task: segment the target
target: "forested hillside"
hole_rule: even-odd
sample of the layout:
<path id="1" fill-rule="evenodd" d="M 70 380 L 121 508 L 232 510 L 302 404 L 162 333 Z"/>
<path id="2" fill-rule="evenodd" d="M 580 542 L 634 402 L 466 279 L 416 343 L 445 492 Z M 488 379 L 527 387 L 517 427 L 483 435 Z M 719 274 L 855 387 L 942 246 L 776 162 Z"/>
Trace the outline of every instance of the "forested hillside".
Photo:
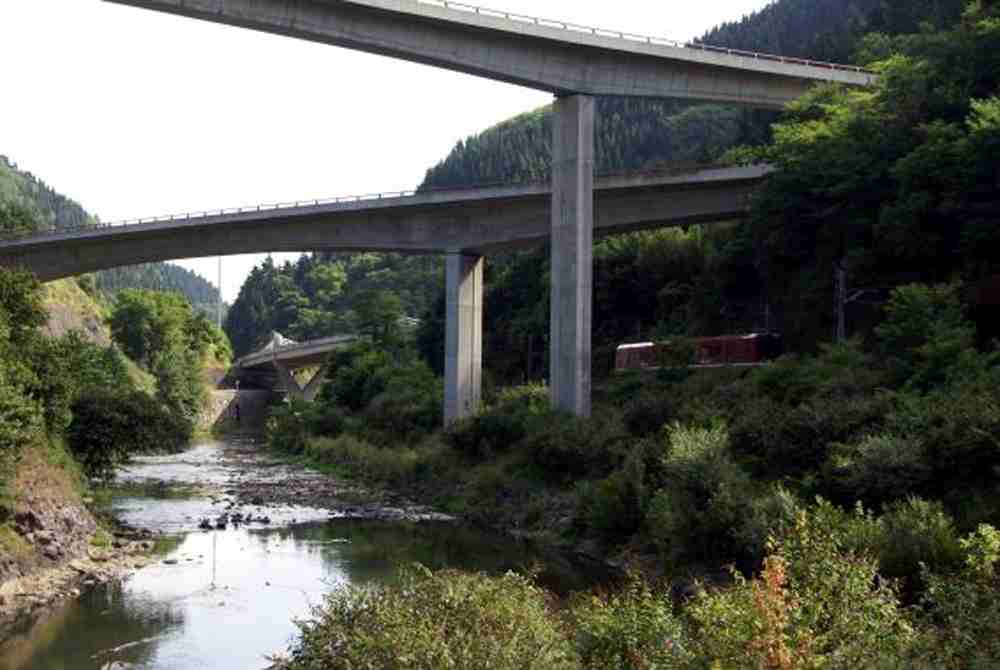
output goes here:
<path id="1" fill-rule="evenodd" d="M 33 226 L 43 229 L 62 229 L 93 225 L 96 221 L 79 203 L 55 191 L 44 182 L 30 173 L 21 170 L 7 157 L 0 155 L 0 204 L 22 208 Z M 176 290 L 182 292 L 196 308 L 214 312 L 218 292 L 212 284 L 186 269 L 167 263 L 154 263 L 145 265 L 104 271 L 95 274 L 97 288 L 108 294 L 113 294 L 122 289 L 133 288 L 156 290 Z"/>
<path id="2" fill-rule="evenodd" d="M 894 34 L 918 33 L 924 24 L 934 29 L 949 27 L 959 19 L 965 6 L 964 0 L 780 0 L 738 21 L 728 22 L 708 32 L 698 41 L 705 44 L 745 50 L 840 63 L 856 62 L 856 52 L 862 35 L 871 32 L 884 32 Z"/>

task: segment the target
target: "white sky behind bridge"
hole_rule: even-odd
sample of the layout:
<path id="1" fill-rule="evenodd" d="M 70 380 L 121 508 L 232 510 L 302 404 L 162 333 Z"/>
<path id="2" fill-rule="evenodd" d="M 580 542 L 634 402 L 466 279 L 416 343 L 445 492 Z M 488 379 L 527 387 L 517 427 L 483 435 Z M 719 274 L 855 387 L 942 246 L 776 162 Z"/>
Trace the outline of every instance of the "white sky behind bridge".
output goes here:
<path id="1" fill-rule="evenodd" d="M 92 0 L 0 0 L 0 46 L 4 58 L 0 80 L 0 152 L 106 221 L 236 206 L 415 188 L 429 168 L 447 155 L 457 141 L 511 116 L 549 103 L 549 94 L 377 56 Z M 685 40 L 765 6 L 770 0 L 658 0 L 482 0 L 482 6 L 636 33 Z M 222 295 L 231 303 L 250 270 L 264 255 L 225 257 Z M 178 262 L 216 283 L 217 261 L 213 258 Z M 296 256 L 276 253 L 277 260 Z"/>

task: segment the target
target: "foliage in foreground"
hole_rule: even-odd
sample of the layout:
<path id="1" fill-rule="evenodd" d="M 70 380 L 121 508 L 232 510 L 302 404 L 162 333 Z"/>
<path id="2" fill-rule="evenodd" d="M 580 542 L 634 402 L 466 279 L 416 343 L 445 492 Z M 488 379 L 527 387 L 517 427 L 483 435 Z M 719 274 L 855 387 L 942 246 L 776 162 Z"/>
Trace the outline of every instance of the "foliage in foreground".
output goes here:
<path id="1" fill-rule="evenodd" d="M 748 580 L 737 573 L 729 586 L 706 587 L 683 604 L 675 606 L 666 590 L 651 587 L 633 574 L 620 589 L 575 595 L 560 609 L 527 579 L 511 574 L 495 577 L 450 571 L 433 573 L 419 567 L 402 570 L 398 583 L 376 587 L 352 586 L 334 592 L 311 620 L 301 624 L 303 635 L 282 669 L 369 668 L 619 668 L 626 670 L 725 668 L 808 669 L 994 667 L 1000 660 L 1000 646 L 996 645 L 998 583 L 995 569 L 1000 552 L 1000 533 L 985 525 L 961 542 L 965 568 L 955 574 L 926 574 L 931 587 L 920 605 L 904 606 L 894 583 L 880 576 L 876 558 L 857 543 L 856 526 L 831 504 L 822 502 L 796 513 L 788 527 L 773 534 L 760 574 Z"/>
<path id="2" fill-rule="evenodd" d="M 432 573 L 421 567 L 401 571 L 398 583 L 392 586 L 352 586 L 334 591 L 312 620 L 300 625 L 302 635 L 290 661 L 282 666 L 288 670 L 411 669 L 472 668 L 566 670 L 576 667 L 573 648 L 547 612 L 547 594 L 525 578 L 511 573 L 495 578 L 457 572 Z"/>

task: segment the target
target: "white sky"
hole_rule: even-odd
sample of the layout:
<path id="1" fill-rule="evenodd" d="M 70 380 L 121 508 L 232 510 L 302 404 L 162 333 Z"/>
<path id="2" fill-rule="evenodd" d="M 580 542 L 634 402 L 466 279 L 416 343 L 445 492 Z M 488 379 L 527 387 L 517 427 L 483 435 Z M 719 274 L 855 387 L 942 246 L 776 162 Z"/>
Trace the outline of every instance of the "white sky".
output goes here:
<path id="1" fill-rule="evenodd" d="M 0 44 L 4 62 L 0 80 L 0 152 L 106 221 L 233 206 L 415 188 L 427 169 L 446 156 L 457 141 L 511 116 L 550 102 L 548 94 L 367 54 L 92 0 L 0 0 Z M 662 1 L 482 0 L 483 6 L 625 31 L 687 40 L 724 21 L 735 20 L 768 4 L 768 0 Z M 247 273 L 262 255 L 224 258 L 223 296 L 233 301 Z M 179 262 L 215 283 L 218 263 L 214 258 Z"/>

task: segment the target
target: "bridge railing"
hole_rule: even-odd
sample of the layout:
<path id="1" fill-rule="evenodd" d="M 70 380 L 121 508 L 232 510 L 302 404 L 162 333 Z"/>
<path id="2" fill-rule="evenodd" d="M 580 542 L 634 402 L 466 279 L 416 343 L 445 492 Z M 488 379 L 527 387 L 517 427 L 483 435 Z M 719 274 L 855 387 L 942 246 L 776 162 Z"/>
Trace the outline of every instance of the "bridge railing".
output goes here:
<path id="1" fill-rule="evenodd" d="M 272 203 L 222 209 L 194 211 L 169 215 L 128 219 L 111 222 L 99 221 L 95 223 L 39 230 L 0 231 L 0 241 L 18 240 L 50 237 L 62 234 L 179 221 L 196 220 L 219 216 L 245 214 L 330 205 L 410 198 L 431 193 L 459 193 L 490 188 L 536 186 L 548 185 L 548 181 L 536 180 L 518 181 L 492 181 L 460 186 L 434 187 L 417 190 L 395 191 Z M 732 166 L 709 163 L 681 163 L 662 166 L 653 169 L 629 171 L 611 171 L 594 174 L 596 179 L 663 176 Z"/>
<path id="2" fill-rule="evenodd" d="M 512 22 L 530 24 L 574 32 L 618 39 L 641 43 L 687 49 L 692 49 L 782 63 L 809 66 L 825 69 L 863 73 L 872 73 L 864 68 L 857 66 L 818 61 L 715 46 L 692 42 L 612 30 L 498 10 L 450 0 L 417 0 L 419 3 L 456 11 L 503 19 Z"/>

